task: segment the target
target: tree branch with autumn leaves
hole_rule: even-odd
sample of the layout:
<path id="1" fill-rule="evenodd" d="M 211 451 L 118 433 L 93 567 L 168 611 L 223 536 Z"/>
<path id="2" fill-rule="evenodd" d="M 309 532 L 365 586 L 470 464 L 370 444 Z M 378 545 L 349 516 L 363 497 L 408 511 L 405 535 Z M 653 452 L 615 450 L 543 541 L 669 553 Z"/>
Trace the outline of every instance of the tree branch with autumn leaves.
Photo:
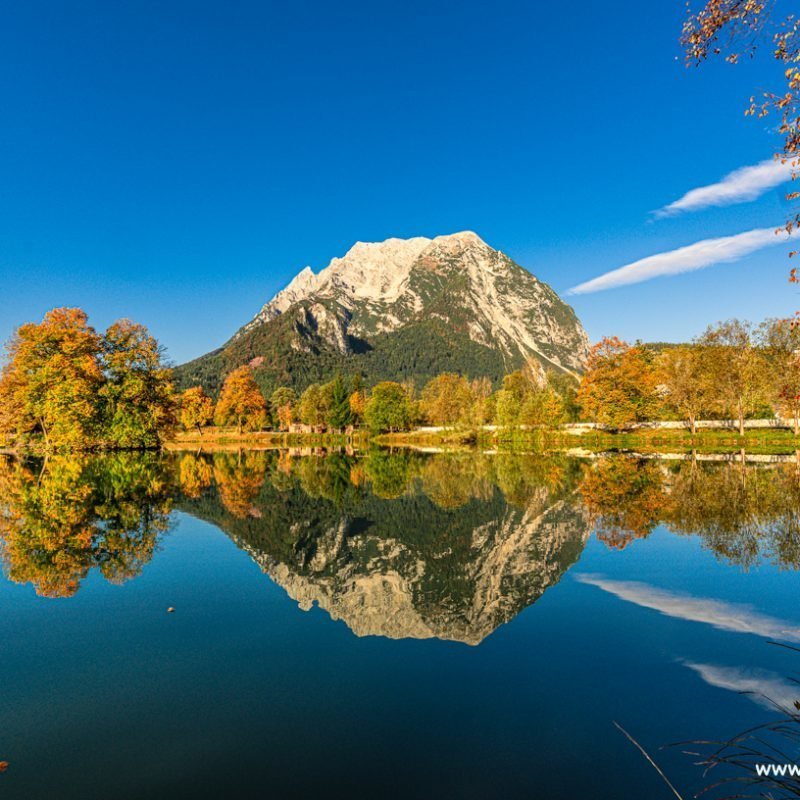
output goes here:
<path id="1" fill-rule="evenodd" d="M 779 118 L 778 132 L 783 139 L 781 148 L 774 157 L 792 168 L 792 181 L 798 179 L 800 164 L 800 19 L 791 13 L 784 17 L 775 13 L 778 7 L 774 0 L 708 0 L 699 11 L 693 13 L 689 3 L 689 16 L 683 27 L 681 42 L 686 54 L 687 65 L 699 66 L 711 56 L 722 56 L 731 64 L 736 64 L 743 56 L 754 57 L 762 44 L 771 43 L 773 58 L 784 65 L 785 86 L 776 91 L 763 91 L 760 99 L 753 95 L 745 115 L 761 118 L 774 114 Z M 784 227 L 775 233 L 785 230 L 789 234 L 800 229 L 800 211 L 794 211 L 789 216 Z M 794 190 L 787 193 L 787 200 L 796 201 L 800 196 L 800 192 Z M 790 272 L 790 282 L 800 282 L 796 267 Z M 797 255 L 798 250 L 792 250 L 790 257 Z"/>

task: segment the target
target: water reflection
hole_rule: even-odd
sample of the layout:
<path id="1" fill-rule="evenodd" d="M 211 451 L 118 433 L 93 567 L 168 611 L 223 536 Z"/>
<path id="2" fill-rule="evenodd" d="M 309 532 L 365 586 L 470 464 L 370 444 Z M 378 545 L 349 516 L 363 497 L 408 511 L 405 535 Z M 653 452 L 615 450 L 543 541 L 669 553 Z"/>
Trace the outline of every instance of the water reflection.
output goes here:
<path id="1" fill-rule="evenodd" d="M 800 463 L 794 460 L 779 463 L 751 464 L 736 458 L 721 462 L 701 462 L 690 459 L 678 462 L 667 462 L 620 455 L 605 457 L 584 466 L 580 492 L 598 536 L 611 547 L 624 548 L 634 540 L 645 537 L 659 524 L 678 534 L 696 534 L 721 559 L 746 569 L 763 560 L 791 570 L 800 567 Z"/>
<path id="2" fill-rule="evenodd" d="M 172 506 L 173 485 L 169 465 L 157 456 L 126 453 L 100 459 L 92 458 L 53 457 L 44 462 L 0 459 L 0 533 L 5 570 L 9 579 L 19 583 L 31 582 L 38 594 L 48 597 L 69 597 L 77 592 L 83 579 L 95 567 L 111 583 L 121 583 L 137 575 L 154 554 L 158 536 L 167 530 Z"/>
<path id="3" fill-rule="evenodd" d="M 800 567 L 800 471 L 796 463 L 772 464 L 673 462 L 616 455 L 585 461 L 560 455 L 474 454 L 421 455 L 410 451 L 312 454 L 242 451 L 210 454 L 147 455 L 127 454 L 89 458 L 52 457 L 48 461 L 0 459 L 0 536 L 6 577 L 15 582 L 32 584 L 38 594 L 49 597 L 73 596 L 92 568 L 117 584 L 137 575 L 153 556 L 175 508 L 217 525 L 305 610 L 316 604 L 360 635 L 450 639 L 475 644 L 536 600 L 576 562 L 592 530 L 610 548 L 623 549 L 661 525 L 674 533 L 698 535 L 721 560 L 746 569 L 764 559 L 791 570 Z"/>
<path id="4" fill-rule="evenodd" d="M 547 460 L 506 456 L 493 458 L 473 455 L 425 458 L 410 452 L 392 453 L 378 451 L 359 457 L 337 454 L 319 458 L 259 453 L 214 455 L 212 459 L 215 487 L 198 494 L 195 476 L 202 468 L 187 461 L 204 457 L 184 455 L 180 473 L 192 476 L 192 492 L 185 492 L 178 508 L 218 525 L 305 609 L 318 605 L 359 635 L 451 639 L 475 644 L 532 602 L 557 581 L 580 554 L 589 532 L 582 505 L 573 501 L 579 465 L 562 458 Z"/>

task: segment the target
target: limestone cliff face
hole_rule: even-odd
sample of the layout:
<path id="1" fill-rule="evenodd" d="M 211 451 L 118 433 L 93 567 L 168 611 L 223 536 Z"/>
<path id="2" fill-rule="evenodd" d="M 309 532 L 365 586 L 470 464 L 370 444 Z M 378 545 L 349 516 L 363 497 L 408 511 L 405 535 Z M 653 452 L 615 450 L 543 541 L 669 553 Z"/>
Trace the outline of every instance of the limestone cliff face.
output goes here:
<path id="1" fill-rule="evenodd" d="M 545 508 L 535 503 L 525 511 L 507 505 L 499 516 L 474 528 L 468 556 L 443 565 L 426 562 L 405 543 L 395 539 L 375 538 L 367 534 L 348 538 L 349 519 L 343 518 L 318 538 L 313 556 L 305 563 L 287 563 L 240 542 L 262 569 L 306 611 L 316 605 L 336 620 L 341 620 L 358 636 L 376 635 L 391 638 L 437 638 L 475 645 L 540 597 L 546 589 L 556 583 L 581 552 L 590 528 L 581 507 L 563 500 Z"/>
<path id="2" fill-rule="evenodd" d="M 445 370 L 496 379 L 532 358 L 545 368 L 576 373 L 582 369 L 588 352 L 588 337 L 572 309 L 546 284 L 470 231 L 432 238 L 391 239 L 374 243 L 356 243 L 342 258 L 335 258 L 317 274 L 306 267 L 219 350 L 177 369 L 178 381 L 184 384 L 201 382 L 213 391 L 228 369 L 260 359 L 255 378 L 266 387 L 285 382 L 302 389 L 304 383 L 329 377 L 336 369 L 361 372 L 369 379 L 425 378 Z"/>
<path id="3" fill-rule="evenodd" d="M 535 356 L 555 367 L 578 370 L 584 362 L 589 341 L 571 309 L 546 285 L 513 262 L 510 258 L 486 244 L 477 234 L 468 231 L 434 238 L 391 239 L 376 243 L 356 243 L 343 258 L 336 258 L 317 275 L 307 267 L 283 290 L 276 295 L 237 336 L 290 311 L 300 303 L 315 303 L 315 313 L 322 314 L 334 303 L 349 313 L 348 333 L 361 339 L 396 330 L 425 316 L 462 323 L 470 340 L 500 351 L 508 358 Z M 339 339 L 331 342 L 338 347 Z"/>

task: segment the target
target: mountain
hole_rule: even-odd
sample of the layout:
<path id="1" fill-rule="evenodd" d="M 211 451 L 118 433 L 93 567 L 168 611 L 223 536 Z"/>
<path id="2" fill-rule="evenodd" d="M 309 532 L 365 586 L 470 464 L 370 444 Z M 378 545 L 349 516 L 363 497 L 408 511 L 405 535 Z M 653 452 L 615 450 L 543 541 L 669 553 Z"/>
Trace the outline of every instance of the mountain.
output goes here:
<path id="1" fill-rule="evenodd" d="M 470 231 L 433 238 L 390 239 L 377 243 L 356 243 L 343 258 L 335 258 L 317 275 L 307 266 L 221 348 L 176 369 L 176 380 L 181 388 L 200 383 L 216 394 L 228 371 L 247 362 L 253 366 L 258 383 L 267 391 L 282 383 L 300 389 L 312 382 L 329 379 L 337 371 L 362 374 L 368 382 L 388 379 L 424 381 L 443 371 L 457 371 L 472 377 L 487 376 L 495 381 L 533 356 L 547 369 L 575 372 L 582 368 L 588 349 L 588 338 L 573 310 L 548 286 Z"/>

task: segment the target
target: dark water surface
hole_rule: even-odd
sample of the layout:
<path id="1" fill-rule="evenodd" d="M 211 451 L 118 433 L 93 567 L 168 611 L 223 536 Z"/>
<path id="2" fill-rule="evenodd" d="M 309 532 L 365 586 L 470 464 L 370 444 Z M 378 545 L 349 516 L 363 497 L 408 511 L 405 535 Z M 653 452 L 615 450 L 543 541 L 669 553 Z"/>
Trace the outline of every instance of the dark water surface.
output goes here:
<path id="1" fill-rule="evenodd" d="M 800 647 L 800 479 L 797 464 L 659 462 L 620 456 L 589 461 L 529 455 L 306 454 L 246 452 L 156 457 L 126 454 L 92 459 L 50 458 L 47 463 L 0 460 L 0 536 L 4 565 L 0 594 L 0 759 L 10 764 L 0 779 L 2 800 L 86 800 L 112 798 L 591 798 L 617 800 L 673 797 L 653 768 L 611 724 L 616 719 L 649 751 L 686 798 L 711 782 L 680 748 L 658 749 L 679 740 L 726 738 L 778 715 L 773 703 L 794 703 L 800 653 L 767 642 Z"/>

